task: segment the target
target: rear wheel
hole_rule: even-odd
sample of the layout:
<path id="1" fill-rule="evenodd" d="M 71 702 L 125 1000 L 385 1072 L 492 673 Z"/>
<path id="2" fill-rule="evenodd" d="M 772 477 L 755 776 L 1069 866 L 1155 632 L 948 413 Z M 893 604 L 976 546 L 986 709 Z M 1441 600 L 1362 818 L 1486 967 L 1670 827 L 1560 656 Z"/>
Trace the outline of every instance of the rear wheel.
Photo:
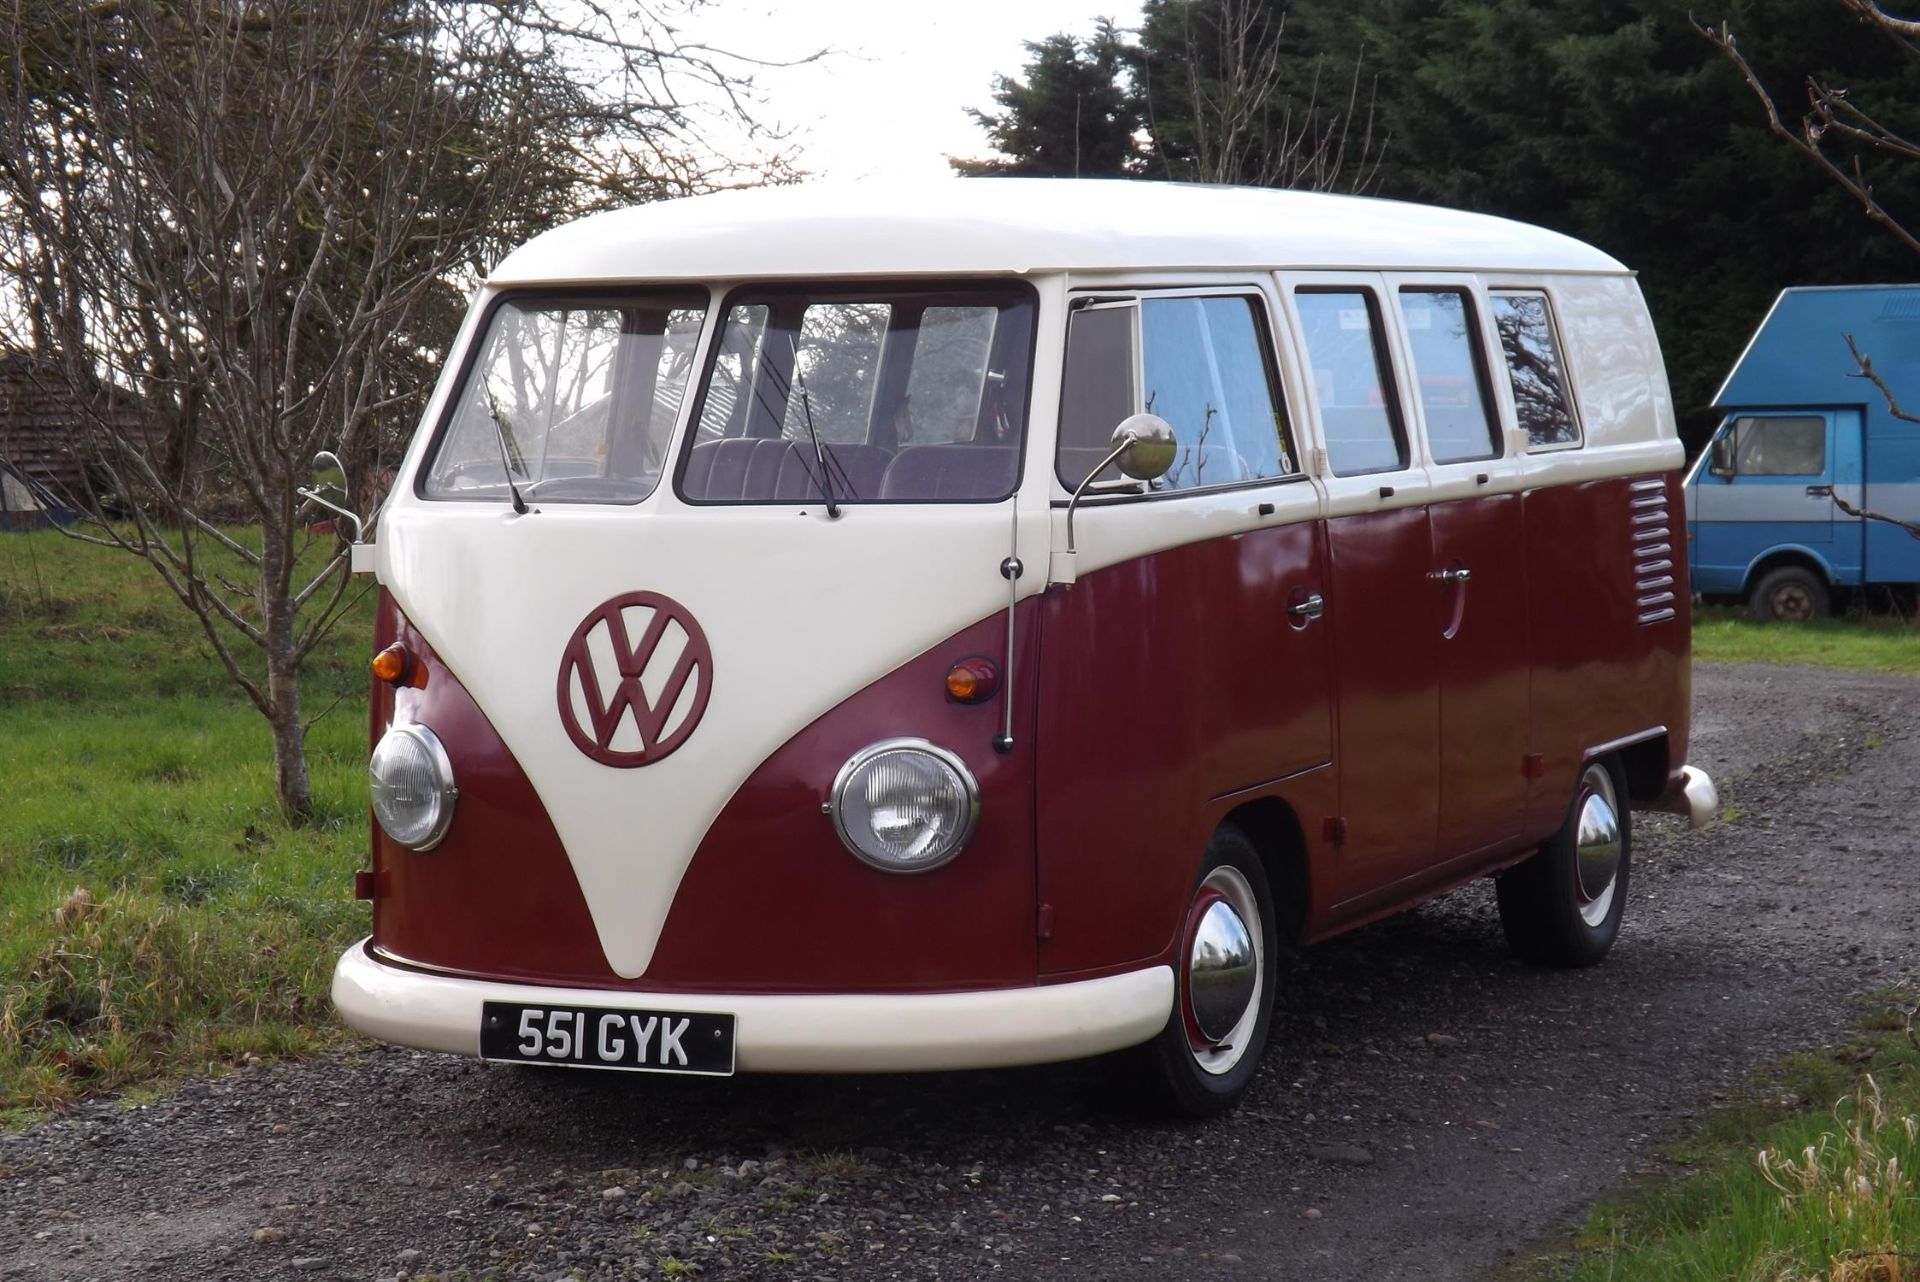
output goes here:
<path id="1" fill-rule="evenodd" d="M 1224 824 L 1211 839 L 1190 899 L 1180 943 L 1175 1006 L 1162 1033 L 1133 1052 L 1133 1068 L 1142 1081 L 1144 1099 L 1161 1112 L 1192 1118 L 1212 1117 L 1236 1104 L 1252 1081 L 1267 1038 L 1273 1007 L 1276 925 L 1270 887 L 1255 845 L 1239 828 Z"/>
<path id="2" fill-rule="evenodd" d="M 1562 967 L 1586 967 L 1604 958 L 1617 936 L 1625 908 L 1631 863 L 1630 815 L 1624 804 L 1625 782 L 1617 762 L 1609 758 L 1588 763 L 1583 769 L 1563 827 L 1528 860 L 1498 877 L 1497 896 L 1502 923 L 1511 946 L 1524 958 L 1538 964 Z"/>
<path id="3" fill-rule="evenodd" d="M 1768 572 L 1755 585 L 1748 601 L 1751 618 L 1757 622 L 1803 622 L 1827 617 L 1831 610 L 1831 598 L 1828 586 L 1819 574 L 1802 566 L 1781 566 Z"/>

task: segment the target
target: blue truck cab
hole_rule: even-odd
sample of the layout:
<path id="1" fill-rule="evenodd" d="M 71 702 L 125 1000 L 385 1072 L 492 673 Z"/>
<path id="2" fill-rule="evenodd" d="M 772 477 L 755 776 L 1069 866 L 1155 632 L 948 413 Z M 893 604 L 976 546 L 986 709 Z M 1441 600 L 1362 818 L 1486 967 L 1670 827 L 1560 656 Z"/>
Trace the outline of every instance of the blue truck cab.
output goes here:
<path id="1" fill-rule="evenodd" d="M 1741 599 L 1757 620 L 1804 620 L 1829 614 L 1836 597 L 1862 586 L 1920 584 L 1920 540 L 1895 523 L 1849 515 L 1838 502 L 1908 522 L 1920 522 L 1920 425 L 1895 418 L 1878 388 L 1862 375 L 1846 344 L 1849 334 L 1906 412 L 1920 411 L 1920 285 L 1787 288 L 1781 293 L 1712 402 L 1726 416 L 1685 477 L 1692 588 L 1704 599 Z"/>

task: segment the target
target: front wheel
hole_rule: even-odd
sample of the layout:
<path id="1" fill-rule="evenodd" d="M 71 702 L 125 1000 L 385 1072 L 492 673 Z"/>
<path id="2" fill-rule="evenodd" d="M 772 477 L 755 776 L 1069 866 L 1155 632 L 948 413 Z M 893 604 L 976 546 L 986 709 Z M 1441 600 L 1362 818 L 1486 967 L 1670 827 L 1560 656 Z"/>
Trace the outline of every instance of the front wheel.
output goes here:
<path id="1" fill-rule="evenodd" d="M 1625 782 L 1617 765 L 1609 758 L 1588 763 L 1582 770 L 1564 825 L 1536 854 L 1497 878 L 1497 897 L 1501 920 L 1510 944 L 1520 956 L 1537 964 L 1568 968 L 1594 965 L 1607 954 L 1619 932 L 1627 895 L 1631 858 L 1630 814 L 1622 802 Z"/>
<path id="2" fill-rule="evenodd" d="M 1267 1038 L 1273 1007 L 1276 925 L 1270 887 L 1256 846 L 1239 828 L 1224 824 L 1210 840 L 1190 901 L 1181 938 L 1175 1006 L 1162 1033 L 1133 1053 L 1146 1098 L 1159 1111 L 1192 1119 L 1217 1115 L 1237 1103 L 1252 1081 Z"/>

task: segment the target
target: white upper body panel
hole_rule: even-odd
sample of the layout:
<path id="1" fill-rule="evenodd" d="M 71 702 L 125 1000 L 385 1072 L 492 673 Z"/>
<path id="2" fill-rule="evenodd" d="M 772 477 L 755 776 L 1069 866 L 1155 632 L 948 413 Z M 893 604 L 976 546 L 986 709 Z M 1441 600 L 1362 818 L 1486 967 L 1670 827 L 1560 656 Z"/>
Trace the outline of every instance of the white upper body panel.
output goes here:
<path id="1" fill-rule="evenodd" d="M 750 189 L 661 202 L 600 214 L 551 230 L 509 255 L 491 275 L 494 285 L 631 280 L 726 280 L 746 277 L 1021 273 L 1139 268 L 1182 269 L 1363 267 L 1378 270 L 1488 270 L 1623 273 L 1623 265 L 1589 245 L 1546 229 L 1488 216 L 1385 200 L 1302 192 L 1110 180 L 978 179 L 909 184 L 861 182 Z"/>

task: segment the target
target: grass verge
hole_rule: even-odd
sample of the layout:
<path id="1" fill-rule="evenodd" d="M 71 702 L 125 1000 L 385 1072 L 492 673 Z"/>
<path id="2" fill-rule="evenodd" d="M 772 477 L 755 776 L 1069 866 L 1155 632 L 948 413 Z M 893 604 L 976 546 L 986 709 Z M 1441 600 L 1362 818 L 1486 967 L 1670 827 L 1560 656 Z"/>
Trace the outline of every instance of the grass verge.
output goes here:
<path id="1" fill-rule="evenodd" d="M 1801 665 L 1920 675 L 1920 630 L 1897 616 L 1830 619 L 1798 624 L 1755 624 L 1741 610 L 1730 607 L 1704 607 L 1696 610 L 1692 635 L 1694 657 L 1702 661 Z"/>
<path id="2" fill-rule="evenodd" d="M 349 885 L 366 841 L 364 660 L 371 605 L 364 601 L 317 652 L 302 692 L 309 716 L 332 705 L 307 736 L 318 820 L 290 827 L 275 805 L 268 725 L 220 669 L 198 627 L 145 564 L 124 553 L 41 534 L 0 534 L 0 1123 L 79 1097 L 184 1070 L 307 1049 L 334 1035 L 326 995 L 332 960 L 364 924 Z"/>
<path id="3" fill-rule="evenodd" d="M 1534 1279 L 1575 1282 L 1920 1282 L 1920 1049 L 1896 998 L 1875 1001 L 1857 1041 L 1835 1052 L 1793 1058 L 1776 1067 L 1739 1102 L 1712 1113 L 1697 1134 L 1667 1151 L 1683 1172 L 1596 1206 L 1567 1256 L 1541 1266 Z"/>

